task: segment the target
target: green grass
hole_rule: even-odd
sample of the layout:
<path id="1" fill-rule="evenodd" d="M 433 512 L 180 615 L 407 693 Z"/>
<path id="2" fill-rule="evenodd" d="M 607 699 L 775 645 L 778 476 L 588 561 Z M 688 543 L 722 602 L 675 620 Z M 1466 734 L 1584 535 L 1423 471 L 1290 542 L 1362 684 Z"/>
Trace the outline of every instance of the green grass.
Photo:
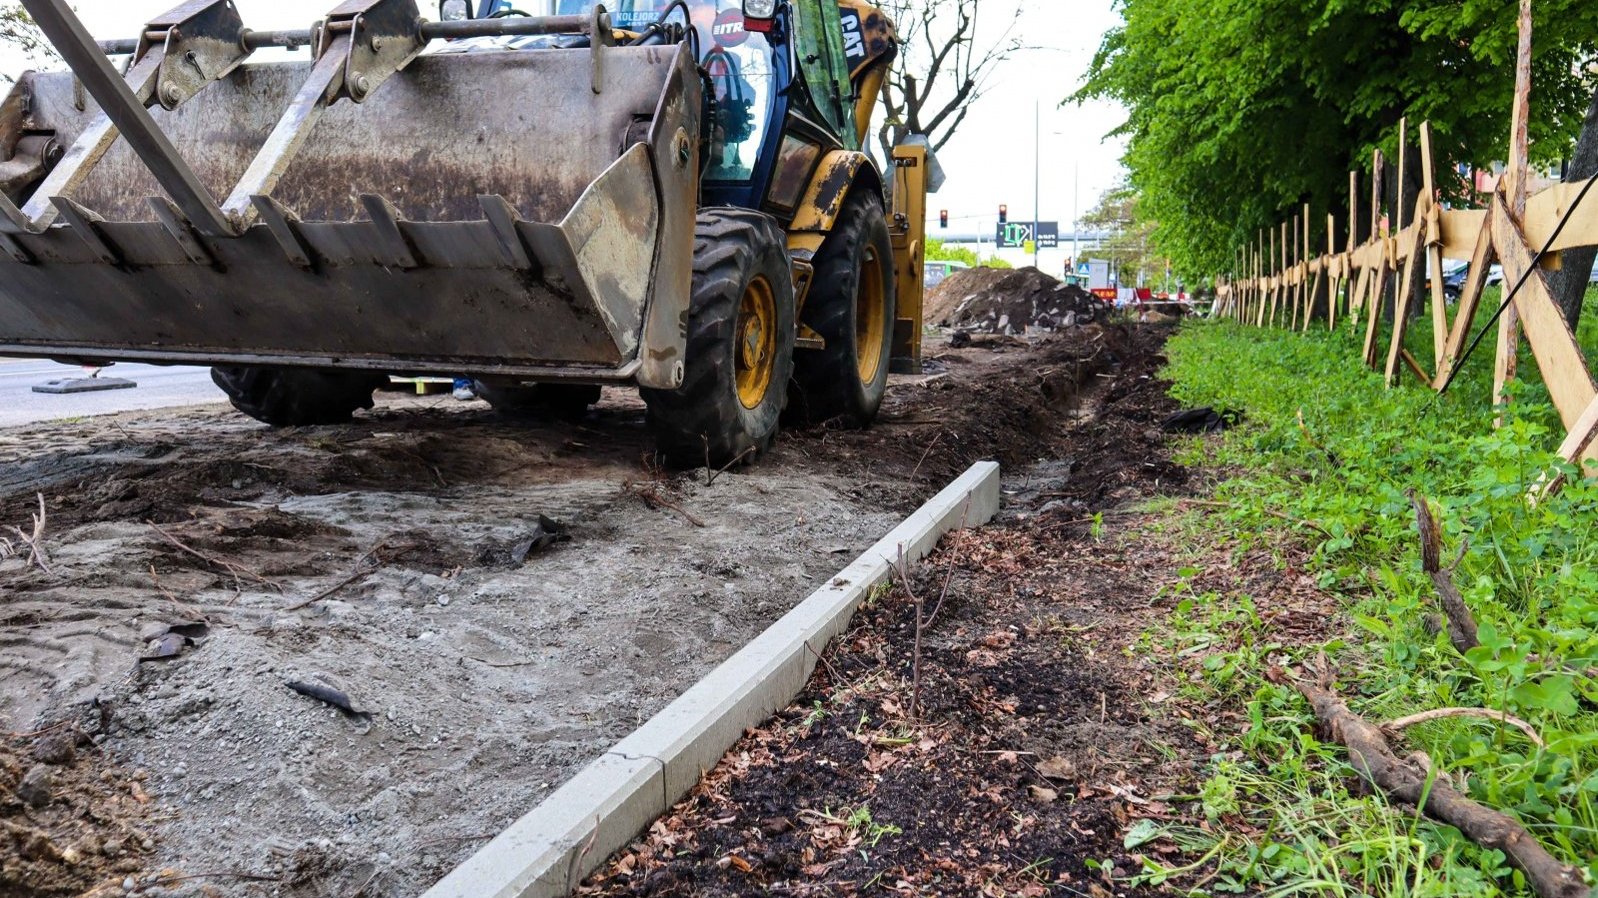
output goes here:
<path id="1" fill-rule="evenodd" d="M 1530 721 L 1548 745 L 1540 751 L 1515 730 L 1473 718 L 1440 721 L 1412 728 L 1397 749 L 1422 749 L 1476 800 L 1515 815 L 1557 858 L 1589 868 L 1598 854 L 1598 682 L 1575 671 L 1598 665 L 1598 486 L 1578 478 L 1554 500 L 1530 507 L 1525 492 L 1551 469 L 1563 431 L 1527 354 L 1504 429 L 1493 430 L 1490 400 L 1493 339 L 1486 339 L 1448 395 L 1438 398 L 1408 376 L 1392 391 L 1361 365 L 1353 326 L 1301 335 L 1211 322 L 1188 325 L 1168 346 L 1173 393 L 1186 404 L 1239 408 L 1247 423 L 1216 441 L 1190 443 L 1184 461 L 1236 473 L 1215 491 L 1229 507 L 1192 524 L 1213 540 L 1217 532 L 1236 552 L 1279 546 L 1288 534 L 1314 547 L 1307 572 L 1343 602 L 1346 626 L 1326 645 L 1288 650 L 1273 642 L 1250 597 L 1178 587 L 1178 608 L 1162 630 L 1144 637 L 1151 649 L 1167 649 L 1195 667 L 1188 697 L 1246 707 L 1246 727 L 1196 723 L 1220 747 L 1201 798 L 1211 826 L 1167 835 L 1196 855 L 1210 855 L 1194 894 L 1263 890 L 1274 895 L 1524 895 L 1524 884 L 1498 852 L 1478 849 L 1453 830 L 1372 797 L 1354 795 L 1345 753 L 1315 740 L 1307 707 L 1296 692 L 1263 679 L 1269 663 L 1299 663 L 1324 650 L 1339 666 L 1339 689 L 1357 712 L 1376 722 L 1444 705 L 1502 709 Z M 1462 658 L 1423 622 L 1436 609 L 1432 584 L 1421 569 L 1409 489 L 1433 500 L 1445 529 L 1445 563 L 1464 549 L 1455 578 L 1481 625 L 1482 646 Z M 1419 320 L 1408 343 L 1424 363 L 1430 358 L 1429 321 Z M 1598 334 L 1597 299 L 1580 335 L 1587 348 Z M 1139 877 L 1162 882 L 1169 873 L 1151 861 Z M 1277 515 L 1325 528 L 1294 527 Z"/>

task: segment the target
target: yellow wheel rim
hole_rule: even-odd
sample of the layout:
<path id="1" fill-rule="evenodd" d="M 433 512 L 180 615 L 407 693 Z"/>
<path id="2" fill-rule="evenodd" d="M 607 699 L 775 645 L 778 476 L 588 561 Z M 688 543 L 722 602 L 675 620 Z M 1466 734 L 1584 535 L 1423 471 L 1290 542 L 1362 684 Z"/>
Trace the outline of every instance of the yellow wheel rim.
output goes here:
<path id="1" fill-rule="evenodd" d="M 882 260 L 873 248 L 868 247 L 861 267 L 855 321 L 856 349 L 859 375 L 863 384 L 874 383 L 881 367 L 886 327 L 886 279 Z"/>
<path id="2" fill-rule="evenodd" d="M 755 277 L 747 287 L 740 303 L 736 334 L 736 384 L 739 400 L 746 409 L 756 410 L 765 400 L 772 384 L 776 358 L 777 326 L 775 294 L 771 285 L 764 277 Z"/>

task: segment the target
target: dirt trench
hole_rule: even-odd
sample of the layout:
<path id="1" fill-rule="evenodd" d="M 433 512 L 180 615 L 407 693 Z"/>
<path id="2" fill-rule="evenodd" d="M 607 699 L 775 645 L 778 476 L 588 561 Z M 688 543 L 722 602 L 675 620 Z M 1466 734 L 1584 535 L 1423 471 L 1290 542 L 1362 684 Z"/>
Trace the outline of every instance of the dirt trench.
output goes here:
<path id="1" fill-rule="evenodd" d="M 1180 867 L 1181 848 L 1167 840 L 1133 836 L 1175 822 L 1206 825 L 1192 799 L 1213 751 L 1208 726 L 1226 726 L 1225 712 L 1182 705 L 1169 663 L 1138 641 L 1176 602 L 1169 592 L 1190 550 L 1159 513 L 1138 510 L 1143 499 L 1184 497 L 1204 487 L 1202 476 L 1171 461 L 1173 439 L 1160 425 L 1177 408 L 1157 378 L 1162 329 L 1150 329 L 1126 346 L 1077 414 L 1054 419 L 1032 434 L 1031 461 L 1006 470 L 1004 509 L 988 528 L 953 535 L 899 587 L 867 605 L 830 648 L 806 689 L 789 708 L 736 744 L 696 790 L 583 886 L 584 896 L 898 895 L 999 896 L 1184 894 L 1203 872 L 1163 885 L 1129 882 L 1144 856 Z M 1227 588 L 1238 571 L 1229 563 L 1206 564 L 1206 579 Z M 1247 576 L 1284 577 L 1267 563 L 1249 566 Z M 917 599 L 922 623 L 917 661 Z"/>
<path id="2" fill-rule="evenodd" d="M 28 528 L 42 494 L 48 571 L 22 554 L 0 561 L 0 732 L 67 734 L 74 757 L 47 766 L 62 783 L 102 784 L 101 793 L 65 790 L 39 808 L 17 797 L 38 736 L 13 736 L 0 759 L 0 820 L 15 837 L 0 847 L 0 894 L 69 895 L 134 886 L 139 895 L 413 896 L 791 607 L 973 460 L 995 458 L 1012 467 L 1055 456 L 1056 424 L 1077 414 L 1099 377 L 1148 352 L 1149 334 L 1094 325 L 1029 343 L 1004 337 L 930 352 L 926 376 L 894 379 L 880 425 L 865 433 L 822 431 L 787 435 L 761 464 L 741 471 L 668 473 L 652 467 L 641 404 L 617 390 L 580 423 L 505 424 L 478 406 L 391 395 L 351 426 L 271 431 L 218 409 L 147 412 L 0 432 L 0 521 Z M 303 693 L 329 689 L 345 698 L 343 709 Z"/>

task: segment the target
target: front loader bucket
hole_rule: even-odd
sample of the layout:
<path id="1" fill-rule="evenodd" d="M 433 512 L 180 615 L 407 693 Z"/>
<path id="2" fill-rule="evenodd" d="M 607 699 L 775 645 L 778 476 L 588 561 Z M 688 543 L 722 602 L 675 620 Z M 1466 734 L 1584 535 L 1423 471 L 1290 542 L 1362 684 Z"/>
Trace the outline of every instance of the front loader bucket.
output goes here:
<path id="1" fill-rule="evenodd" d="M 120 108 L 122 141 L 101 112 L 111 95 L 67 52 L 90 97 L 66 74 L 28 74 L 0 110 L 0 188 L 10 186 L 0 214 L 0 354 L 201 364 L 266 364 L 672 385 L 680 381 L 696 200 L 701 82 L 685 46 L 414 53 L 377 85 L 362 77 L 340 97 L 325 81 L 354 75 L 359 59 L 327 62 L 340 46 L 325 35 L 316 63 L 241 65 L 180 95 L 137 97 L 177 158 L 176 167 L 135 139 L 129 111 Z M 185 163 L 201 190 L 188 191 L 179 176 Z M 125 76 L 138 96 L 141 62 Z M 190 2 L 175 14 L 216 5 Z M 97 163 L 81 163 L 107 145 Z"/>

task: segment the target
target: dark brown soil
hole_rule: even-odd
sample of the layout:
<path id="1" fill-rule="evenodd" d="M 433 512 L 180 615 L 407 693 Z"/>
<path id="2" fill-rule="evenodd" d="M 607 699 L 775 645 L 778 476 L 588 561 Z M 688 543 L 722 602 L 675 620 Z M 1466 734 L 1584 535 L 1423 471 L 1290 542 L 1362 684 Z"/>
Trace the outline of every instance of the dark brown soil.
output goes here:
<path id="1" fill-rule="evenodd" d="M 1023 426 L 1007 417 L 1050 401 L 1028 402 L 1066 361 L 1039 349 L 1036 368 L 1016 365 L 1013 378 L 988 378 L 976 389 L 992 395 L 920 411 L 929 419 L 947 413 L 946 430 L 929 422 L 894 452 L 991 421 L 1015 434 L 1005 509 L 994 526 L 953 536 L 908 581 L 861 610 L 851 631 L 831 646 L 804 694 L 772 722 L 747 735 L 693 794 L 587 883 L 582 894 L 731 896 L 752 894 L 1009 896 L 1166 894 L 1127 883 L 1143 855 L 1178 854 L 1176 846 L 1160 841 L 1127 849 L 1124 835 L 1139 820 L 1194 822 L 1198 811 L 1183 796 L 1194 791 L 1210 747 L 1170 698 L 1172 670 L 1133 646 L 1139 635 L 1164 612 L 1163 588 L 1176 581 L 1176 545 L 1126 504 L 1141 498 L 1184 494 L 1190 474 L 1173 463 L 1157 424 L 1176 407 L 1155 377 L 1164 330 L 1104 330 L 1090 380 L 1102 382 L 1065 403 L 1081 415 L 1042 414 Z M 958 450 L 942 456 L 934 445 L 922 464 L 957 465 Z M 1094 525 L 1092 515 L 1120 508 L 1112 523 Z M 924 624 L 917 665 L 917 598 Z"/>

